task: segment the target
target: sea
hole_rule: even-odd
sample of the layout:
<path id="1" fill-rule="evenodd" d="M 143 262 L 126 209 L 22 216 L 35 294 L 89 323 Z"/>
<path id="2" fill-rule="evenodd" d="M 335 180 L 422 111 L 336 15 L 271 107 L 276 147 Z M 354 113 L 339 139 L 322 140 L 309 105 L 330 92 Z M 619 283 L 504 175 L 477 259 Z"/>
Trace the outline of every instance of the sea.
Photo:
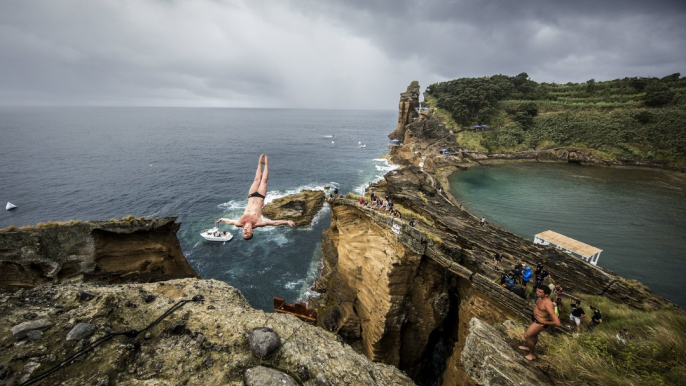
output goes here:
<path id="1" fill-rule="evenodd" d="M 511 163 L 485 167 L 480 166 L 456 172 L 449 179 L 452 194 L 473 214 L 485 217 L 488 222 L 501 227 L 532 241 L 535 234 L 548 230 L 552 230 L 603 250 L 597 266 L 613 271 L 626 278 L 640 281 L 652 290 L 686 309 L 686 294 L 683 290 L 686 273 L 686 174 L 645 168 L 612 168 L 571 164 L 529 163 Z"/>
<path id="2" fill-rule="evenodd" d="M 310 226 L 299 228 L 279 227 L 257 228 L 252 240 L 244 241 L 238 228 L 221 224 L 220 229 L 229 231 L 235 236 L 227 243 L 208 242 L 200 237 L 200 232 L 212 227 L 219 217 L 237 218 L 243 213 L 260 154 L 270 157 L 267 202 L 306 189 L 362 193 L 367 185 L 394 168 L 383 156 L 387 154 L 388 136 L 397 124 L 397 111 L 372 111 L 264 109 L 104 107 L 0 107 L 0 227 L 30 225 L 51 221 L 120 219 L 128 215 L 152 217 L 177 216 L 181 224 L 178 236 L 184 254 L 201 278 L 221 280 L 239 289 L 255 309 L 272 310 L 274 295 L 290 301 L 305 300 L 314 295 L 310 289 L 321 268 L 320 235 L 330 224 L 330 208 L 325 204 Z M 18 205 L 16 210 L 4 211 L 6 201 Z"/>

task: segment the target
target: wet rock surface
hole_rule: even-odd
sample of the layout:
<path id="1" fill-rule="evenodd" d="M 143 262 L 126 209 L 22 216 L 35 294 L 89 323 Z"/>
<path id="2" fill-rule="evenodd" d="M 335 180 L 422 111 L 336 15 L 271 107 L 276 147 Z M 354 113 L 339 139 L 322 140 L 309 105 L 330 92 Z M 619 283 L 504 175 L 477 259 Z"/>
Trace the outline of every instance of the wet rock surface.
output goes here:
<path id="1" fill-rule="evenodd" d="M 396 368 L 372 362 L 337 340 L 335 335 L 320 328 L 306 324 L 294 317 L 281 314 L 272 315 L 252 309 L 240 293 L 224 283 L 212 280 L 181 279 L 156 283 L 111 285 L 77 284 L 47 285 L 0 295 L 0 348 L 0 381 L 15 385 L 43 373 L 88 344 L 111 332 L 140 331 L 180 302 L 202 294 L 205 300 L 188 302 L 155 326 L 136 336 L 120 336 L 102 344 L 40 383 L 69 386 L 122 384 L 171 385 L 243 385 L 249 370 L 261 366 L 279 372 L 272 379 L 308 386 L 320 384 L 317 379 L 326 379 L 328 385 L 413 385 L 412 381 Z M 291 337 L 265 360 L 255 356 L 251 349 L 250 334 L 254 329 L 267 327 L 280 336 Z M 16 340 L 11 328 L 26 322 L 23 315 L 28 312 L 36 313 L 37 317 L 28 331 L 37 331 L 35 326 L 44 326 L 43 337 L 38 341 Z M 80 340 L 65 340 L 66 336 L 80 324 L 85 323 L 97 327 L 91 336 Z M 76 295 L 80 289 L 98 295 L 86 303 Z M 141 302 L 141 291 L 156 296 L 155 301 L 148 303 Z M 126 307 L 127 302 L 138 303 L 136 308 Z"/>

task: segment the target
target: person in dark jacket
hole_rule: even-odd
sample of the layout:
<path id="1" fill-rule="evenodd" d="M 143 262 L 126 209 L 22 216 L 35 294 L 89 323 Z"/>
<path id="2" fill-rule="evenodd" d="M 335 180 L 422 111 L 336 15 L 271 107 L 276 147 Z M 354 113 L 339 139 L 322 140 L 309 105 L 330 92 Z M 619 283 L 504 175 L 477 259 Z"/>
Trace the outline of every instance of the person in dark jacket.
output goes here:
<path id="1" fill-rule="evenodd" d="M 590 308 L 593 312 L 592 317 L 591 315 L 591 320 L 588 325 L 589 330 L 592 330 L 597 326 L 603 322 L 602 320 L 602 316 L 601 311 L 597 308 L 591 304 Z"/>

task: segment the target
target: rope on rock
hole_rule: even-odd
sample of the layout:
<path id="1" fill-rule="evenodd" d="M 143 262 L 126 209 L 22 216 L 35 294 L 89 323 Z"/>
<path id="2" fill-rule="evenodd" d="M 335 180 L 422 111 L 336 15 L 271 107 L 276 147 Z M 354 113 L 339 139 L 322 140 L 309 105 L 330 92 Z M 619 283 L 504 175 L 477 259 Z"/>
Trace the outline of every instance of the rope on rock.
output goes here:
<path id="1" fill-rule="evenodd" d="M 205 300 L 203 295 L 197 295 L 190 299 L 182 300 L 178 302 L 170 308 L 158 318 L 141 330 L 132 330 L 108 334 L 87 345 L 83 348 L 59 363 L 47 371 L 17 386 L 26 386 L 31 385 L 73 364 L 78 357 L 87 353 L 102 344 L 118 336 L 125 336 L 129 338 L 134 338 L 140 334 L 152 328 L 158 324 L 163 320 L 182 307 L 187 303 L 192 302 L 202 302 Z"/>

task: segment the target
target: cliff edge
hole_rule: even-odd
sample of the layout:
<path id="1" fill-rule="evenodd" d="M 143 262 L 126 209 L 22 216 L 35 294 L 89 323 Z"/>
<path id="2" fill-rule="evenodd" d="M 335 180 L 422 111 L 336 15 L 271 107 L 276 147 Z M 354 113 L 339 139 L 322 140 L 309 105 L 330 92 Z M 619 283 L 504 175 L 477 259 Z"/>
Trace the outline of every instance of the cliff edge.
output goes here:
<path id="1" fill-rule="evenodd" d="M 71 281 L 99 281 L 109 283 L 143 282 L 192 277 L 198 277 L 183 255 L 176 234 L 180 226 L 174 217 L 151 219 L 129 217 L 121 220 L 43 224 L 34 227 L 8 228 L 0 231 L 0 290 L 9 291 L 49 283 L 55 284 Z"/>

